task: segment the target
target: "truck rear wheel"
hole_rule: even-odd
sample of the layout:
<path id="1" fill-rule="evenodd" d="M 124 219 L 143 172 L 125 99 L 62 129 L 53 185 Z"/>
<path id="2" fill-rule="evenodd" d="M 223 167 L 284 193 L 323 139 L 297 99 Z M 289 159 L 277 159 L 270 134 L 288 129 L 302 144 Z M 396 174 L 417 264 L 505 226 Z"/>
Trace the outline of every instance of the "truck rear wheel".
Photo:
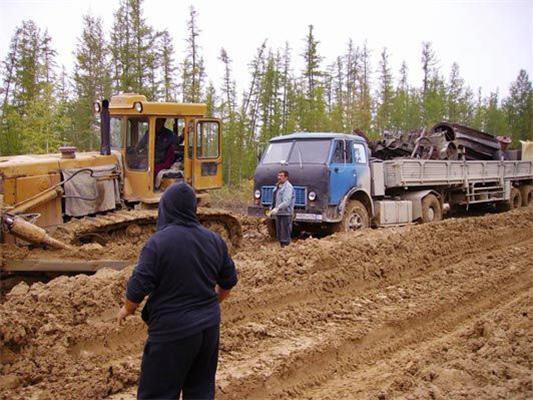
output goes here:
<path id="1" fill-rule="evenodd" d="M 351 232 L 367 228 L 370 226 L 370 220 L 368 212 L 365 206 L 361 202 L 356 200 L 352 200 L 347 204 L 343 218 L 341 222 L 335 225 L 333 232 Z"/>
<path id="2" fill-rule="evenodd" d="M 533 185 L 525 185 L 520 188 L 520 192 L 522 201 L 522 206 L 525 207 L 529 207 L 533 206 Z"/>
<path id="3" fill-rule="evenodd" d="M 497 204 L 496 207 L 498 212 L 507 211 L 520 207 L 522 204 L 522 198 L 520 190 L 512 186 L 510 195 L 509 200 L 504 201 Z"/>
<path id="4" fill-rule="evenodd" d="M 514 209 L 518 208 L 522 206 L 522 198 L 520 190 L 517 188 L 513 187 L 511 190 L 510 201 L 510 209 Z"/>
<path id="5" fill-rule="evenodd" d="M 426 195 L 422 201 L 422 213 L 421 222 L 423 223 L 434 222 L 442 220 L 443 215 L 442 210 L 441 204 L 438 198 L 434 194 Z"/>

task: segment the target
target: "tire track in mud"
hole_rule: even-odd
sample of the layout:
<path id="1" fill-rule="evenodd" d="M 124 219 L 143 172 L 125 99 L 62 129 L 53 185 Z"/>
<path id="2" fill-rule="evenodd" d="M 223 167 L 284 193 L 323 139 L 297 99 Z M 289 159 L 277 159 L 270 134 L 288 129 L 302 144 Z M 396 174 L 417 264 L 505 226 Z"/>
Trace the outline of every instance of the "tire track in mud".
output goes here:
<path id="1" fill-rule="evenodd" d="M 301 397 L 305 387 L 318 386 L 335 375 L 330 370 L 350 370 L 361 351 L 351 351 L 367 342 L 383 344 L 389 340 L 386 334 L 397 330 L 400 322 L 439 316 L 439 307 L 448 307 L 460 298 L 471 299 L 487 287 L 494 275 L 479 262 L 490 255 L 499 261 L 506 248 L 513 242 L 517 252 L 524 246 L 530 250 L 533 230 L 533 212 L 529 210 L 484 217 L 445 221 L 441 223 L 301 241 L 282 253 L 269 244 L 237 255 L 241 276 L 240 284 L 223 308 L 223 320 L 218 399 L 236 398 Z M 98 278 L 105 287 L 100 299 L 89 298 L 74 309 L 87 315 L 85 319 L 70 321 L 71 316 L 65 316 L 66 343 L 56 350 L 51 343 L 59 336 L 50 326 L 39 326 L 36 319 L 24 326 L 29 336 L 22 340 L 12 332 L 0 332 L 0 344 L 18 357 L 29 357 L 35 366 L 30 368 L 23 361 L 10 363 L 2 372 L 20 381 L 7 386 L 0 381 L 0 397 L 23 398 L 39 393 L 42 398 L 75 397 L 101 398 L 116 392 L 115 398 L 132 398 L 145 334 L 143 324 L 137 315 L 118 331 L 111 320 L 122 297 L 129 270 Z M 54 306 L 63 299 L 56 288 L 73 292 L 64 306 L 71 308 L 78 278 L 70 278 L 41 287 L 46 290 L 42 298 L 51 298 L 51 306 L 41 304 L 44 315 L 56 313 Z M 26 306 L 35 306 L 31 289 L 26 295 L 5 303 L 18 309 L 15 316 L 25 318 Z M 465 277 L 479 280 L 483 289 L 473 290 L 464 282 Z M 449 276 L 440 281 L 446 288 L 431 286 L 429 277 Z M 430 296 L 444 289 L 443 299 L 435 303 Z M 469 272 L 473 276 L 454 273 L 455 268 Z M 88 278 L 85 283 L 95 285 L 96 276 Z M 45 352 L 51 353 L 54 359 L 39 356 Z M 320 365 L 312 375 L 309 365 Z M 467 268 L 461 262 L 461 257 L 473 266 Z M 420 301 L 426 301 L 433 306 L 420 307 Z M 486 272 L 481 277 L 476 276 L 480 269 Z M 14 323 L 10 315 L 3 322 Z"/>
<path id="2" fill-rule="evenodd" d="M 301 377 L 310 375 L 310 365 L 320 360 L 318 369 L 322 370 L 324 365 L 332 360 L 338 370 L 336 354 L 350 352 L 354 339 L 350 338 L 331 347 L 327 343 L 336 343 L 336 336 L 342 336 L 330 322 L 324 322 L 324 313 L 331 320 L 343 320 L 336 304 L 349 302 L 353 298 L 346 295 L 353 292 L 353 287 L 341 285 L 325 295 L 330 299 L 323 308 L 309 301 L 310 290 L 307 297 L 303 297 L 299 292 L 293 292 L 284 297 L 283 294 L 289 292 L 281 290 L 276 302 L 262 305 L 260 310 L 248 308 L 248 313 L 241 312 L 237 317 L 232 313 L 233 307 L 226 308 L 224 313 L 223 344 L 222 352 L 231 353 L 230 359 L 223 355 L 219 376 L 221 394 L 220 398 L 265 398 L 272 392 L 272 398 L 280 397 L 280 393 L 274 389 L 280 386 L 291 386 L 291 381 L 302 381 L 306 387 L 311 383 Z M 510 245 L 529 241 L 531 237 L 531 227 L 522 231 L 518 230 L 511 236 L 507 230 L 499 235 L 490 234 L 487 238 L 477 236 L 474 240 L 489 239 L 479 242 L 482 246 L 466 249 L 460 246 L 456 253 L 448 254 L 429 265 L 411 270 L 407 270 L 402 274 L 384 279 L 379 279 L 362 285 L 356 282 L 355 286 L 359 293 L 364 295 L 366 291 L 385 291 L 392 281 L 405 281 L 434 272 L 439 272 L 444 267 L 460 260 L 467 253 L 467 260 L 475 259 L 486 253 L 489 249 L 501 251 Z M 281 325 L 288 331 L 291 327 L 291 323 L 303 318 L 307 324 L 319 331 L 328 329 L 334 333 L 323 340 L 317 340 L 314 333 L 304 329 L 298 337 L 296 328 L 298 324 L 294 324 L 292 334 L 288 338 L 276 331 Z M 371 338 L 373 344 L 385 332 L 390 332 L 392 327 L 378 328 L 371 334 L 366 334 L 364 342 Z M 231 354 L 236 348 L 226 343 L 229 336 L 237 337 L 240 347 L 238 354 Z M 288 390 L 281 397 L 298 397 L 295 392 Z M 267 323 L 273 314 L 282 315 L 273 323 Z M 270 366 L 281 367 L 280 371 L 269 371 Z M 290 314 L 289 323 L 283 321 L 284 314 Z M 290 380 L 284 379 L 285 375 L 296 375 Z M 318 319 L 323 324 L 314 324 L 312 319 Z M 304 371 L 297 371 L 300 365 L 304 365 Z M 224 365 L 231 365 L 229 373 Z M 244 354 L 244 361 L 238 359 Z M 237 309 L 239 304 L 232 304 Z M 444 308 L 450 306 L 445 302 Z"/>
<path id="3" fill-rule="evenodd" d="M 527 317 L 533 310 L 533 288 L 522 283 L 513 287 L 514 291 L 494 304 L 478 304 L 469 310 L 473 313 L 465 318 L 457 318 L 454 314 L 454 328 L 443 327 L 441 321 L 437 321 L 433 330 L 442 329 L 442 334 L 422 336 L 416 343 L 410 342 L 370 362 L 350 365 L 338 374 L 332 374 L 318 383 L 305 388 L 298 397 L 304 399 L 379 398 L 521 398 L 533 395 L 530 376 L 531 368 L 531 357 L 527 360 L 532 351 L 531 321 L 527 322 Z M 492 376 L 496 382 L 492 382 L 475 369 L 482 370 L 484 366 L 479 364 L 489 364 L 489 375 L 495 375 L 494 370 L 500 368 L 504 375 L 509 363 L 495 367 L 494 360 L 483 358 L 470 365 L 456 361 L 463 359 L 476 358 L 481 353 L 488 353 L 492 351 L 489 341 L 493 327 L 488 321 L 507 319 L 510 314 L 514 323 L 516 332 L 522 337 L 522 328 L 529 329 L 529 337 L 521 342 L 529 341 L 529 349 L 526 343 L 519 343 L 517 347 L 523 346 L 522 360 L 515 361 L 520 370 L 517 384 L 503 388 L 499 376 Z M 409 336 L 417 334 L 420 329 L 413 329 Z M 510 331 L 514 328 L 506 327 L 505 331 Z M 482 381 L 474 382 L 480 376 Z M 467 310 L 462 310 L 460 314 L 465 314 Z M 405 341 L 405 337 L 401 337 L 401 341 Z"/>
<path id="4" fill-rule="evenodd" d="M 218 374 L 221 382 L 222 399 L 245 398 L 304 398 L 302 390 L 313 386 L 345 369 L 359 368 L 370 360 L 374 363 L 403 347 L 444 333 L 479 312 L 492 307 L 524 290 L 530 289 L 533 285 L 531 264 L 527 257 L 533 249 L 533 239 L 518 254 L 523 257 L 521 264 L 508 271 L 501 267 L 503 250 L 488 253 L 487 257 L 494 257 L 494 261 L 488 263 L 492 271 L 479 278 L 475 269 L 469 268 L 458 277 L 453 277 L 449 280 L 443 279 L 448 272 L 437 271 L 422 278 L 416 284 L 426 286 L 419 299 L 413 297 L 411 301 L 418 301 L 403 307 L 394 307 L 394 316 L 386 312 L 387 304 L 379 304 L 385 295 L 376 292 L 370 297 L 382 315 L 371 316 L 364 329 L 365 319 L 346 318 L 338 329 L 330 324 L 324 337 L 316 340 L 325 330 L 318 325 L 314 326 L 314 336 L 305 333 L 291 340 L 293 347 L 280 359 L 276 359 L 276 350 L 264 351 L 264 360 L 252 360 L 257 365 L 241 366 L 240 370 L 256 371 L 244 377 L 231 377 L 231 372 Z M 399 285 L 389 288 L 389 290 L 408 288 L 412 283 L 402 281 Z M 491 296 L 497 286 L 506 293 L 500 298 Z M 445 284 L 445 290 L 439 292 L 431 280 Z M 439 300 L 430 307 L 424 304 L 431 303 L 433 293 L 439 293 Z M 458 264 L 456 268 L 467 268 L 471 264 L 469 259 Z M 268 358 L 275 359 L 274 368 L 269 369 Z M 345 297 L 342 305 L 348 304 L 355 297 Z M 312 345 L 298 347 L 297 342 L 304 343 L 314 341 Z M 341 307 L 336 310 L 346 312 L 346 307 Z M 470 284 L 476 282 L 475 288 Z M 492 258 L 484 258 L 486 262 Z"/>

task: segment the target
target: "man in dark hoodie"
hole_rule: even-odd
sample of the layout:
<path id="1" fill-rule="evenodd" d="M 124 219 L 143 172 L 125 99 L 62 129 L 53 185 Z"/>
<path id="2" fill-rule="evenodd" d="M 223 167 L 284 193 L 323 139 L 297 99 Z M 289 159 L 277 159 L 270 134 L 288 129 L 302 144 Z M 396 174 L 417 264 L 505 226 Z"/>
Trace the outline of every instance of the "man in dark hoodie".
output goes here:
<path id="1" fill-rule="evenodd" d="M 214 399 L 215 377 L 218 359 L 220 312 L 219 304 L 237 282 L 236 270 L 225 243 L 220 236 L 201 226 L 196 215 L 196 196 L 193 189 L 183 182 L 167 188 L 160 201 L 156 233 L 148 240 L 140 254 L 139 261 L 128 283 L 125 303 L 118 315 L 119 324 L 127 315 L 133 314 L 145 296 L 149 296 L 141 314 L 143 319 L 148 325 L 148 338 L 144 350 L 138 390 L 138 399 L 177 399 L 182 392 L 183 399 Z"/>

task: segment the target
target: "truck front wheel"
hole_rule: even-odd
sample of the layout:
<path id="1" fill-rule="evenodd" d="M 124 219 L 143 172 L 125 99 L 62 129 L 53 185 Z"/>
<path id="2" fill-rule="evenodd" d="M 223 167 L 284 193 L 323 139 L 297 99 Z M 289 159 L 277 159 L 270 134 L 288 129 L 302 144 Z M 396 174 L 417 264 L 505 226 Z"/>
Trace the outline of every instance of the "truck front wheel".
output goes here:
<path id="1" fill-rule="evenodd" d="M 433 222 L 442 220 L 443 215 L 442 210 L 441 204 L 438 198 L 434 194 L 430 194 L 423 198 L 422 203 L 422 213 L 421 222 L 424 223 Z"/>
<path id="2" fill-rule="evenodd" d="M 361 202 L 356 200 L 352 200 L 347 204 L 342 221 L 340 223 L 336 224 L 333 230 L 335 232 L 350 232 L 359 230 L 367 228 L 370 226 L 370 220 L 368 212 L 365 206 Z"/>
<path id="3" fill-rule="evenodd" d="M 267 232 L 271 239 L 276 240 L 276 231 L 275 220 L 273 219 L 268 218 L 265 220 L 265 224 L 267 228 Z"/>

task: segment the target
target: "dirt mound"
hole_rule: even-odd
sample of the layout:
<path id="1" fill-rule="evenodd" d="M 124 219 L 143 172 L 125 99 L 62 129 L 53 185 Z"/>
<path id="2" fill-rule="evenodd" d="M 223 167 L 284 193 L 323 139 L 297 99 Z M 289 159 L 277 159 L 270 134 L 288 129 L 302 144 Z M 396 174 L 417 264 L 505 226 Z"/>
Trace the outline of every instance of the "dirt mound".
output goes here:
<path id="1" fill-rule="evenodd" d="M 217 399 L 270 398 L 336 399 L 341 398 L 463 398 L 526 397 L 531 394 L 532 336 L 533 278 L 531 256 L 533 249 L 533 210 L 519 210 L 508 213 L 474 218 L 452 219 L 438 223 L 331 236 L 323 240 L 311 239 L 298 241 L 282 252 L 274 242 L 253 241 L 253 233 L 235 258 L 240 272 L 240 283 L 223 307 L 223 322 Z M 60 277 L 46 284 L 16 285 L 0 308 L 0 340 L 1 358 L 0 398 L 102 398 L 115 394 L 113 398 L 133 398 L 146 328 L 137 314 L 118 329 L 114 321 L 132 267 L 120 272 L 102 271 L 93 276 Z M 259 230 L 258 221 L 250 219 L 243 235 Z"/>

